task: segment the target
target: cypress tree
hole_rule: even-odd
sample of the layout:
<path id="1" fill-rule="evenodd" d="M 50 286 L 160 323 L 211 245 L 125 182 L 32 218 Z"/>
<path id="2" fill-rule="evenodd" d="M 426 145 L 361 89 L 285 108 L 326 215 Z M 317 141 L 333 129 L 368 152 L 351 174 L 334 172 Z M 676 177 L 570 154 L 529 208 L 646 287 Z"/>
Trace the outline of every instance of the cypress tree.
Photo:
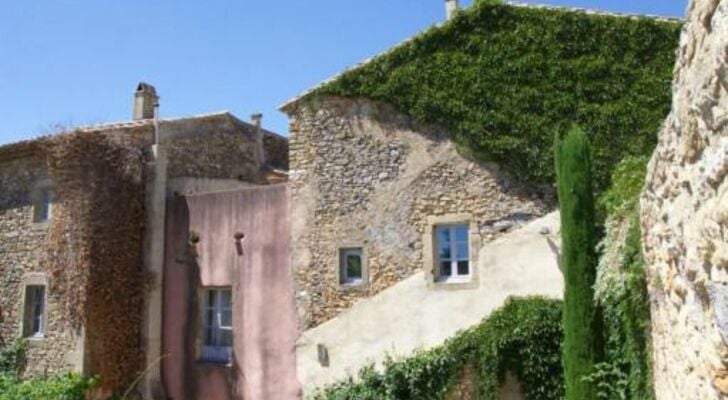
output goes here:
<path id="1" fill-rule="evenodd" d="M 583 379 L 593 371 L 593 367 L 599 360 L 599 350 L 601 333 L 599 332 L 600 320 L 593 301 L 594 296 L 593 289 L 596 273 L 597 257 L 595 248 L 597 241 L 596 235 L 591 173 L 591 160 L 588 139 L 583 131 L 575 125 L 561 141 L 557 136 L 555 151 L 556 169 L 561 220 L 562 250 L 561 261 L 565 279 L 564 310 L 564 337 L 563 356 L 566 396 L 566 400 L 587 400 L 596 398 L 594 388 Z"/>

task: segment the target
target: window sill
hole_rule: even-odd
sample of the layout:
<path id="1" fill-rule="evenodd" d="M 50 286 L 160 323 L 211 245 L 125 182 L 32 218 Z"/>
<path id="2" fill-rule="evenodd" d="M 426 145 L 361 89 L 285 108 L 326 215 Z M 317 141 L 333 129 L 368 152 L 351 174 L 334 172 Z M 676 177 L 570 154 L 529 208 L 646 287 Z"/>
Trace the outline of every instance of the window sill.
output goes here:
<path id="1" fill-rule="evenodd" d="M 344 292 L 349 291 L 362 291 L 367 289 L 368 287 L 367 283 L 363 281 L 356 283 L 342 283 L 339 285 L 339 289 Z"/>
<path id="2" fill-rule="evenodd" d="M 479 288 L 479 282 L 474 278 L 470 278 L 468 279 L 439 279 L 432 282 L 431 287 L 437 290 L 473 290 Z"/>
<path id="3" fill-rule="evenodd" d="M 50 225 L 50 221 L 41 222 L 31 221 L 31 230 L 37 232 L 44 231 L 48 230 L 48 229 Z"/>
<path id="4" fill-rule="evenodd" d="M 27 336 L 23 338 L 26 342 L 28 345 L 28 347 L 32 348 L 41 346 L 44 342 L 45 337 L 43 336 Z"/>
<path id="5" fill-rule="evenodd" d="M 217 368 L 219 368 L 228 369 L 233 367 L 232 361 L 207 360 L 203 359 L 199 359 L 198 361 L 197 359 L 197 364 L 202 367 Z"/>

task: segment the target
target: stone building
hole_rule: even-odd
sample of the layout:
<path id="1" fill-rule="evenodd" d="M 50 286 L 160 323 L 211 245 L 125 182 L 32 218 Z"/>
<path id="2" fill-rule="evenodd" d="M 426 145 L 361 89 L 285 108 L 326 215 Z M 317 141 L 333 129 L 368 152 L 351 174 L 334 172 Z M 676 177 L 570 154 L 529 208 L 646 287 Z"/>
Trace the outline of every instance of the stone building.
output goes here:
<path id="1" fill-rule="evenodd" d="M 673 89 L 673 109 L 660 133 L 658 146 L 649 165 L 647 181 L 642 198 L 643 247 L 648 269 L 648 279 L 651 303 L 655 390 L 658 399 L 723 399 L 728 397 L 728 223 L 728 91 L 728 0 L 694 0 L 690 2 L 688 18 L 680 42 Z"/>
<path id="2" fill-rule="evenodd" d="M 404 43 L 320 84 L 283 104 L 279 109 L 288 115 L 290 135 L 291 255 L 297 313 L 301 331 L 297 348 L 298 376 L 305 393 L 352 375 L 371 362 L 381 363 L 391 356 L 408 356 L 418 349 L 439 345 L 459 331 L 477 324 L 511 296 L 542 295 L 559 299 L 563 292 L 563 280 L 558 261 L 560 227 L 554 199 L 548 189 L 525 184 L 493 162 L 479 162 L 462 154 L 451 138 L 455 136 L 445 128 L 418 122 L 390 105 L 364 97 L 342 97 L 320 89 L 334 84 L 357 86 L 360 77 L 346 74 L 375 64 L 373 75 L 382 72 L 375 67 L 391 64 L 407 70 L 407 50 L 386 58 L 409 43 Z M 457 1 L 446 1 L 448 20 L 456 14 Z M 607 14 L 607 18 L 630 20 L 638 17 Z M 407 91 L 410 83 L 395 84 L 397 91 Z M 579 16 L 585 10 L 556 9 Z M 368 76 L 362 86 L 374 85 Z M 412 93 L 396 93 L 406 98 Z M 384 58 L 383 65 L 373 61 Z M 590 15 L 603 13 L 586 11 Z"/>
<path id="3" fill-rule="evenodd" d="M 285 181 L 288 161 L 287 139 L 261 127 L 261 115 L 254 115 L 252 123 L 243 122 L 228 112 L 223 112 L 172 119 L 157 119 L 156 114 L 158 99 L 154 87 L 143 83 L 138 86 L 134 100 L 133 119 L 129 121 L 76 128 L 54 134 L 0 147 L 0 305 L 0 343 L 8 344 L 18 338 L 26 338 L 28 343 L 26 375 L 34 375 L 69 370 L 92 374 L 99 373 L 109 355 L 125 360 L 141 357 L 126 378 L 132 378 L 149 364 L 151 369 L 142 385 L 147 398 L 158 398 L 163 390 L 159 367 L 154 367 L 166 346 L 162 339 L 162 293 L 165 249 L 164 244 L 166 204 L 188 195 L 225 190 L 251 189 Z M 78 243 L 77 232 L 68 226 L 79 222 L 61 217 L 85 206 L 63 196 L 67 193 L 51 170 L 60 164 L 73 166 L 84 161 L 70 157 L 52 159 L 48 149 L 75 138 L 101 138 L 109 143 L 122 144 L 137 157 L 135 165 L 125 165 L 125 169 L 139 171 L 138 182 L 143 200 L 139 226 L 145 226 L 143 246 L 138 246 L 138 254 L 129 255 L 139 263 L 132 272 L 140 277 L 137 287 L 144 287 L 143 300 L 126 309 L 114 308 L 138 316 L 137 330 L 129 336 L 138 345 L 112 351 L 113 341 L 97 332 L 102 318 L 92 311 L 94 304 L 88 304 L 74 317 L 68 286 L 83 286 L 85 281 L 75 281 L 68 275 L 74 270 L 70 264 L 66 271 L 51 270 L 48 264 L 63 252 L 52 237 L 54 229 Z M 103 274 L 106 268 L 103 261 L 108 249 L 91 247 L 83 257 L 99 260 L 88 275 Z M 80 182 L 89 200 L 119 182 Z M 123 308 L 125 292 L 119 289 L 114 305 Z M 105 285 L 117 285 L 112 276 L 107 276 Z M 64 183 L 74 181 L 74 176 L 63 176 Z M 81 255 L 72 254 L 69 260 Z"/>

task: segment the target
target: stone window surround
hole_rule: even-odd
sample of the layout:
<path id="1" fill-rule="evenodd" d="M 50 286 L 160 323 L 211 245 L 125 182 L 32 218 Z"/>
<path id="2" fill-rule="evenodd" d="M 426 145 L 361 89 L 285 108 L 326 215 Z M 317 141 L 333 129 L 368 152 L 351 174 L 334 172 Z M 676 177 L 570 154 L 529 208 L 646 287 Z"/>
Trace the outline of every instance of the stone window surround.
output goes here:
<path id="1" fill-rule="evenodd" d="M 49 215 L 47 221 L 39 221 L 38 208 L 40 202 L 44 200 L 43 197 L 44 191 L 53 190 L 53 184 L 50 178 L 43 178 L 34 183 L 30 198 L 32 206 L 31 219 L 31 225 L 32 229 L 41 230 L 47 229 L 52 218 L 53 209 L 52 205 L 49 210 Z M 51 198 L 51 204 L 54 204 L 54 195 Z"/>
<path id="2" fill-rule="evenodd" d="M 466 213 L 459 213 L 455 214 L 448 214 L 436 216 L 428 216 L 424 232 L 422 236 L 423 250 L 423 269 L 427 282 L 428 288 L 435 290 L 452 290 L 475 289 L 479 287 L 479 267 L 478 262 L 480 249 L 482 242 L 477 223 L 473 219 L 472 214 Z M 470 280 L 464 282 L 454 281 L 441 281 L 437 279 L 437 274 L 435 236 L 435 227 L 438 225 L 453 225 L 455 224 L 467 224 L 469 228 L 470 272 Z"/>
<path id="3" fill-rule="evenodd" d="M 369 272 L 367 252 L 366 248 L 363 242 L 350 241 L 340 242 L 337 247 L 336 252 L 336 277 L 340 290 L 345 291 L 349 291 L 364 290 L 368 288 L 369 284 Z M 341 257 L 342 251 L 347 249 L 361 249 L 361 255 L 362 273 L 361 282 L 348 284 L 342 282 L 342 262 Z"/>
<path id="4" fill-rule="evenodd" d="M 22 287 L 21 316 L 18 328 L 18 336 L 26 341 L 32 347 L 41 344 L 44 339 L 48 324 L 48 300 L 49 296 L 48 291 L 48 280 L 45 274 L 41 273 L 32 273 L 25 275 L 22 279 Z M 26 336 L 27 329 L 28 317 L 26 314 L 28 308 L 27 299 L 27 290 L 29 286 L 45 286 L 44 297 L 43 320 L 44 324 L 43 331 L 44 335 L 40 336 Z"/>

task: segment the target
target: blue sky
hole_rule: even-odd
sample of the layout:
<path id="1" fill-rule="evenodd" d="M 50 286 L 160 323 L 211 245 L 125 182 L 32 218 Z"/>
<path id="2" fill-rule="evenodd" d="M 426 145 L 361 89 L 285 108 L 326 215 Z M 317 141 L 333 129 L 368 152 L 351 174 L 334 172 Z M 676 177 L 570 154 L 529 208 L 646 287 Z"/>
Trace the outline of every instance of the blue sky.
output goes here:
<path id="1" fill-rule="evenodd" d="M 55 125 L 74 125 L 125 120 L 130 118 L 133 91 L 137 82 L 146 81 L 155 85 L 161 97 L 161 113 L 163 117 L 190 115 L 226 109 L 245 120 L 253 112 L 262 112 L 266 128 L 287 134 L 287 119 L 276 108 L 287 99 L 357 62 L 394 45 L 444 18 L 444 0 L 222 0 L 198 1 L 145 0 L 103 1 L 44 0 L 24 1 L 0 0 L 0 144 L 6 143 L 46 133 Z M 581 7 L 632 13 L 643 13 L 683 17 L 688 0 L 541 0 L 533 3 Z M 461 5 L 469 6 L 473 0 L 461 0 Z"/>

